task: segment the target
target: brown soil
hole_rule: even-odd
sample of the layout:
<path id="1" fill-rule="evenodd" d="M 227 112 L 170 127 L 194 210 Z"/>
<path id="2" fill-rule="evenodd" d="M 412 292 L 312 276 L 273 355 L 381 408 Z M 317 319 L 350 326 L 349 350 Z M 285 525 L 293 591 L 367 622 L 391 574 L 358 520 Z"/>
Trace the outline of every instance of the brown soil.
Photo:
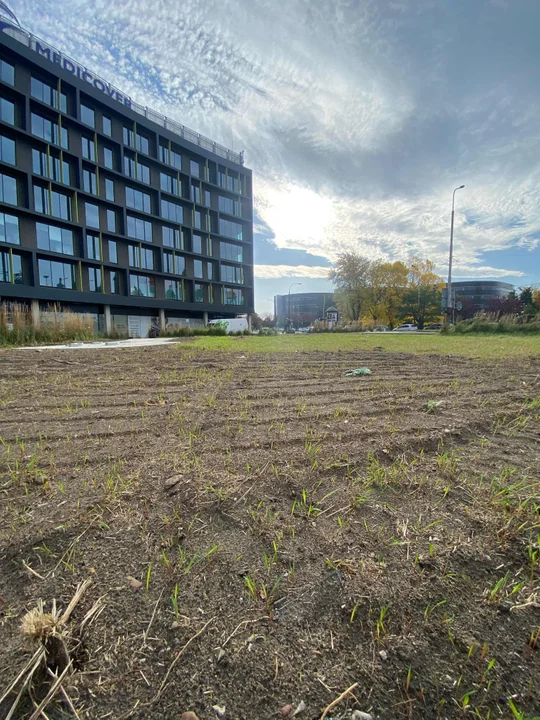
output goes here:
<path id="1" fill-rule="evenodd" d="M 356 708 L 380 718 L 510 718 L 509 697 L 527 718 L 540 714 L 540 483 L 540 361 L 480 362 L 465 359 L 372 352 L 248 355 L 202 352 L 187 344 L 138 350 L 0 352 L 0 681 L 6 688 L 34 651 L 20 635 L 20 619 L 42 599 L 65 609 L 79 582 L 90 577 L 94 582 L 72 614 L 70 651 L 77 668 L 66 686 L 80 718 L 176 718 L 191 709 L 203 720 L 215 719 L 214 705 L 225 706 L 228 720 L 271 720 L 285 704 L 306 703 L 300 719 L 320 718 L 323 709 L 355 681 L 359 685 L 328 716 L 347 719 Z M 72 717 L 60 697 L 46 710 L 48 718 Z M 105 609 L 79 632 L 83 617 L 100 596 Z M 344 370 L 366 365 L 371 377 L 344 377 Z M 17 718 L 31 716 L 30 697 L 20 703 Z"/>

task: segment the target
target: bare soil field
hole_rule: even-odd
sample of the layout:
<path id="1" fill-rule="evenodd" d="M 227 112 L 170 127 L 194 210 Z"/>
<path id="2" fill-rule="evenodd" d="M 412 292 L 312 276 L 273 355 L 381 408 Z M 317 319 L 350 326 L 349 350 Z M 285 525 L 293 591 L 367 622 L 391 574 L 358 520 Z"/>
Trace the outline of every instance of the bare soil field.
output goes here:
<path id="1" fill-rule="evenodd" d="M 176 720 L 191 710 L 202 720 L 269 720 L 296 710 L 299 720 L 327 718 L 350 718 L 356 709 L 381 720 L 404 718 L 532 718 L 540 715 L 540 359 L 487 360 L 394 353 L 384 350 L 260 353 L 207 351 L 186 343 L 140 350 L 0 351 L 0 694 L 14 686 L 0 706 L 0 717 L 22 718 L 145 718 Z M 29 661 L 40 647 L 20 632 L 22 618 L 42 601 L 44 611 L 62 614 L 84 581 L 83 594 L 53 632 L 67 658 L 51 651 L 51 635 L 40 635 L 48 650 L 25 688 Z M 39 705 L 62 671 L 64 678 L 40 715 Z M 345 370 L 369 366 L 370 376 L 344 377 Z"/>

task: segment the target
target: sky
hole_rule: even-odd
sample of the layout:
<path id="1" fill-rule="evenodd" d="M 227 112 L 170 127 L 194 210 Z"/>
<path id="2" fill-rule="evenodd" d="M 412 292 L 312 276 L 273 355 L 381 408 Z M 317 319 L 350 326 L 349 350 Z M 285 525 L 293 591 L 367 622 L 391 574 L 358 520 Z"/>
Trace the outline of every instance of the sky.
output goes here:
<path id="1" fill-rule="evenodd" d="M 521 286 L 540 281 L 540 86 L 538 82 L 540 3 L 529 0 L 239 0 L 15 0 L 10 3 L 22 26 L 98 73 L 141 104 L 155 109 L 236 151 L 244 150 L 246 165 L 254 171 L 255 286 L 256 310 L 262 314 L 272 310 L 272 295 L 287 292 L 294 282 L 293 291 L 331 291 L 327 270 L 340 252 L 354 249 L 374 259 L 405 260 L 414 255 L 431 259 L 446 279 L 452 190 L 463 183 L 466 187 L 456 193 L 454 278 L 497 278 Z"/>

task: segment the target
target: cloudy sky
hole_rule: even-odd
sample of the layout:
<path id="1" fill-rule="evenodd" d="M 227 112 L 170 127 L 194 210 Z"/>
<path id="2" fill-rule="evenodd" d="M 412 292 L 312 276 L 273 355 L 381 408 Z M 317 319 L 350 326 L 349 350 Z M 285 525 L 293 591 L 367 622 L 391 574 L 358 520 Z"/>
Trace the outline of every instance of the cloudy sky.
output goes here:
<path id="1" fill-rule="evenodd" d="M 540 163 L 539 2 L 531 0 L 120 0 L 12 0 L 11 5 L 23 26 L 111 81 L 140 103 L 156 109 L 235 150 L 245 150 L 246 163 L 254 172 L 256 303 L 259 313 L 270 309 L 273 293 L 286 292 L 293 281 L 303 283 L 296 290 L 328 290 L 327 269 L 338 252 L 355 247 L 375 258 L 404 259 L 414 254 L 433 259 L 442 275 L 446 274 L 452 188 L 463 183 L 467 186 L 457 194 L 454 271 L 458 277 L 500 278 L 519 285 L 540 281 Z"/>

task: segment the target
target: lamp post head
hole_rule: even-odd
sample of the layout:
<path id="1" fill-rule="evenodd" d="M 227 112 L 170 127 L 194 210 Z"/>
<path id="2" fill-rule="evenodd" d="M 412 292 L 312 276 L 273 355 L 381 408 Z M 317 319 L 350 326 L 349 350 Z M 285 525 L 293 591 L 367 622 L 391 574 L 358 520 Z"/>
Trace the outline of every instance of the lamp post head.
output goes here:
<path id="1" fill-rule="evenodd" d="M 463 189 L 465 186 L 466 185 L 462 185 L 457 189 Z"/>

